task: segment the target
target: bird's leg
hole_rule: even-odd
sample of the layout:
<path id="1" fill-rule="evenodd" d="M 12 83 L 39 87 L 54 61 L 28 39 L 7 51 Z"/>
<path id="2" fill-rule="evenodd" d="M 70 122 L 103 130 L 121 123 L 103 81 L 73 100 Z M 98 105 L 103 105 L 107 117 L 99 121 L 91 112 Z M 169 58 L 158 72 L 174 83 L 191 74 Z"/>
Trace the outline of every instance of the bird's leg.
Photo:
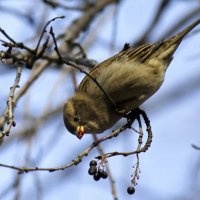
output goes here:
<path id="1" fill-rule="evenodd" d="M 138 108 L 135 109 L 130 111 L 130 112 L 123 117 L 127 118 L 128 123 L 131 123 L 131 125 L 134 121 L 136 119 L 141 115 L 143 118 L 147 127 L 148 128 L 146 129 L 151 128 L 150 121 L 148 117 L 147 116 L 146 112 L 142 110 L 138 107 Z"/>
<path id="2" fill-rule="evenodd" d="M 142 116 L 147 127 L 147 129 L 151 129 L 150 121 L 145 111 L 144 111 L 139 108 L 137 108 L 139 115 L 143 115 Z"/>
<path id="3" fill-rule="evenodd" d="M 140 112 L 140 110 L 141 109 L 137 108 L 133 110 L 132 110 L 124 116 L 127 120 L 128 125 L 129 123 L 129 128 L 131 128 L 131 126 L 135 120 L 136 119 L 137 119 L 140 114 L 139 110 Z"/>
<path id="4" fill-rule="evenodd" d="M 145 112 L 146 111 L 141 110 L 139 107 L 134 109 L 127 113 L 126 112 L 127 109 L 120 106 L 117 106 L 115 109 L 115 111 L 118 115 L 127 119 L 127 123 L 129 124 L 129 128 L 131 128 L 131 126 L 135 120 L 136 119 L 137 119 L 141 114 L 147 126 L 150 127 L 150 122 Z"/>

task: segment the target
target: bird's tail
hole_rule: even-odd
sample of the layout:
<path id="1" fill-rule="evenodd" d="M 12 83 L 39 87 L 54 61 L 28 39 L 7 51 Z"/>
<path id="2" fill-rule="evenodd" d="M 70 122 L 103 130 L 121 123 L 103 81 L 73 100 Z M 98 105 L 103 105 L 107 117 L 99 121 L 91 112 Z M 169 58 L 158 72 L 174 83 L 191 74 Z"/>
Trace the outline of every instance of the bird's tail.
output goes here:
<path id="1" fill-rule="evenodd" d="M 175 44 L 178 46 L 176 47 L 178 47 L 184 37 L 195 27 L 200 23 L 200 19 L 198 19 L 198 20 L 194 22 L 186 28 L 185 29 L 181 31 L 177 34 L 174 36 L 173 36 L 165 41 L 166 45 L 166 48 L 168 48 Z"/>
<path id="2" fill-rule="evenodd" d="M 163 41 L 159 42 L 155 44 L 155 48 L 157 48 L 154 52 L 153 54 L 153 51 L 151 57 L 159 57 L 157 58 L 168 60 L 170 62 L 172 59 L 174 53 L 178 47 L 185 36 L 195 27 L 200 23 L 200 19 L 198 19 L 198 20 L 194 22 L 186 28 L 174 36 L 173 36 L 170 38 Z"/>

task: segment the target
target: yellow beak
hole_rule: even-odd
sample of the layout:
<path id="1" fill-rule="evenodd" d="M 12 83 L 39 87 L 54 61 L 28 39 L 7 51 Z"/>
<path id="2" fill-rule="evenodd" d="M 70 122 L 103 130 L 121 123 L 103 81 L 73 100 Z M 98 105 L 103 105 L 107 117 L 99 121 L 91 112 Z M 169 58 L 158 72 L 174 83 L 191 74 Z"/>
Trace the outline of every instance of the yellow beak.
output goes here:
<path id="1" fill-rule="evenodd" d="M 84 133 L 84 126 L 77 126 L 76 133 L 76 137 L 77 135 L 78 139 L 81 139 L 83 137 Z"/>

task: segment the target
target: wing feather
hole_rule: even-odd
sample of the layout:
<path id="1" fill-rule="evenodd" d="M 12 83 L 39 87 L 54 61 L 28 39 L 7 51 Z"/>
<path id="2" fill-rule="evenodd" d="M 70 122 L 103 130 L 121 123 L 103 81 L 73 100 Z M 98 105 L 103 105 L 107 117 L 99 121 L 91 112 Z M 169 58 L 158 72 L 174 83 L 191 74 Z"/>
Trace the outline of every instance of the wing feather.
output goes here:
<path id="1" fill-rule="evenodd" d="M 184 37 L 187 34 L 196 26 L 200 23 L 200 19 L 199 19 L 183 30 L 174 36 L 166 40 L 161 41 L 154 44 L 145 44 L 141 46 L 137 47 L 130 47 L 127 43 L 124 47 L 122 51 L 110 58 L 97 65 L 97 66 L 90 71 L 90 75 L 93 76 L 113 100 L 117 103 L 126 104 L 130 103 L 133 104 L 139 100 L 137 99 L 143 99 L 140 101 L 144 101 L 144 99 L 152 95 L 158 88 L 162 84 L 164 73 L 171 60 L 174 53 Z M 87 76 L 84 77 L 78 88 L 79 91 L 86 92 L 97 97 L 103 92 L 99 92 L 98 86 Z M 160 74 L 155 73 L 155 66 L 158 72 L 158 65 L 151 66 L 153 65 L 147 63 L 153 58 L 160 62 L 161 68 L 163 64 L 165 68 L 162 68 Z M 142 66 L 145 69 L 141 69 Z M 157 82 L 154 86 L 154 84 L 157 80 Z"/>
<path id="2" fill-rule="evenodd" d="M 146 44 L 135 48 L 133 47 L 132 47 L 127 50 L 123 51 L 123 50 L 119 52 L 119 53 L 108 59 L 102 62 L 95 67 L 90 71 L 90 75 L 94 77 L 95 78 L 99 76 L 99 72 L 100 73 L 113 63 L 119 62 L 122 66 L 120 67 L 123 67 L 123 63 L 124 64 L 128 62 L 139 61 L 141 62 L 141 58 L 149 52 L 151 52 L 155 45 L 153 44 Z M 93 81 L 87 76 L 85 76 L 78 88 L 79 91 L 86 91 L 87 86 L 88 82 Z"/>

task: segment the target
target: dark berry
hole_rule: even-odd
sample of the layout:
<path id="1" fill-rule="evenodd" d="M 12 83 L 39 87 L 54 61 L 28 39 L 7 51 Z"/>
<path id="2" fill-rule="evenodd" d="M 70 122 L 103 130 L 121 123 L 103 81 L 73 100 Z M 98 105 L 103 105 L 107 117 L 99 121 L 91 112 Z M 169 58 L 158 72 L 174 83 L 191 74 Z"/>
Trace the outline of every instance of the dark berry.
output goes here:
<path id="1" fill-rule="evenodd" d="M 88 171 L 89 176 L 90 175 L 94 175 L 97 170 L 96 166 L 91 166 Z"/>
<path id="2" fill-rule="evenodd" d="M 101 177 L 103 173 L 103 170 L 102 169 L 98 169 L 98 173 L 99 173 Z"/>
<path id="3" fill-rule="evenodd" d="M 97 170 L 93 177 L 95 181 L 96 179 L 96 181 L 100 180 L 101 177 L 98 171 Z"/>
<path id="4" fill-rule="evenodd" d="M 105 179 L 108 177 L 108 173 L 105 171 L 103 171 L 101 175 L 102 178 Z"/>
<path id="5" fill-rule="evenodd" d="M 135 188 L 133 186 L 129 186 L 127 189 L 128 194 L 134 194 L 135 192 Z"/>
<path id="6" fill-rule="evenodd" d="M 92 160 L 89 165 L 92 166 L 97 166 L 97 162 L 94 160 Z"/>

